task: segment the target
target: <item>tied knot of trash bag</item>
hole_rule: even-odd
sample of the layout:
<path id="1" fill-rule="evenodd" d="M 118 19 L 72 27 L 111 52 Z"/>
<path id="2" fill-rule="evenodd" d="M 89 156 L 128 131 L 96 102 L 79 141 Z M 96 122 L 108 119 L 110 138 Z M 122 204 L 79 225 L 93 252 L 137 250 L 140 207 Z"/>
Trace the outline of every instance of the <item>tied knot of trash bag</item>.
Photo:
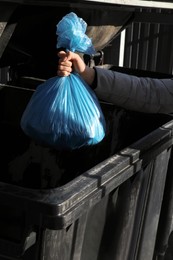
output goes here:
<path id="1" fill-rule="evenodd" d="M 91 55 L 95 53 L 95 50 L 93 46 L 92 41 L 86 34 L 87 24 L 83 19 L 78 17 L 75 13 L 71 12 L 62 18 L 62 20 L 57 24 L 56 28 L 57 42 L 57 46 L 56 44 L 57 49 L 62 48 L 64 48 L 73 52 L 77 51 L 80 52 Z"/>

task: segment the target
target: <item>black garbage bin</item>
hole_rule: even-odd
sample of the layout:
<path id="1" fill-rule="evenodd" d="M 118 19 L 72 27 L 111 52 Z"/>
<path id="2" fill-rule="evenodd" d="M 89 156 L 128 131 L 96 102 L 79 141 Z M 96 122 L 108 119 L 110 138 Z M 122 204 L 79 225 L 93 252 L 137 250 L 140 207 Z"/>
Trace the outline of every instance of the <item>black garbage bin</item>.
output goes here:
<path id="1" fill-rule="evenodd" d="M 26 5 L 16 9 L 16 3 L 12 5 L 8 3 L 8 7 L 17 10 L 8 25 L 2 44 L 0 66 L 10 66 L 10 80 L 6 84 L 0 84 L 0 187 L 0 260 L 90 260 L 151 260 L 154 256 L 163 198 L 168 169 L 172 169 L 169 163 L 172 147 L 172 137 L 173 123 L 171 115 L 158 115 L 139 113 L 125 110 L 110 104 L 100 101 L 106 119 L 107 127 L 106 138 L 99 144 L 92 147 L 86 147 L 70 152 L 57 151 L 49 147 L 42 147 L 26 136 L 20 128 L 20 118 L 37 85 L 44 81 L 43 74 L 46 78 L 54 73 L 56 61 L 52 47 L 55 43 L 55 39 L 42 38 L 35 34 L 37 28 L 31 28 L 27 18 L 32 14 L 32 25 L 36 22 L 42 30 L 51 33 L 55 20 L 57 9 L 60 16 L 66 13 L 70 8 L 54 7 L 51 22 L 51 31 L 49 22 L 53 8 L 48 8 L 45 1 L 44 8 Z M 29 29 L 25 35 L 33 32 L 39 41 L 27 42 L 28 37 L 21 39 L 20 34 L 24 31 L 23 24 Z M 42 56 L 45 49 L 50 51 L 48 56 L 46 52 L 46 61 L 50 68 L 47 72 Z M 20 22 L 14 36 L 10 39 L 15 27 L 16 20 Z M 132 14 L 128 12 L 124 14 L 123 19 L 125 23 Z M 126 73 L 139 73 L 139 71 L 124 69 Z M 37 19 L 37 13 L 47 27 L 43 28 L 41 21 Z M 109 67 L 109 69 L 124 70 L 121 68 Z M 4 45 L 8 40 L 10 41 L 5 50 Z M 144 76 L 144 72 L 140 71 L 140 75 Z M 40 48 L 40 43 L 44 43 Z"/>
<path id="2" fill-rule="evenodd" d="M 172 146 L 172 130 L 173 124 L 171 115 L 151 115 L 126 111 L 111 104 L 100 102 L 107 122 L 107 131 L 105 139 L 99 144 L 93 147 L 84 148 L 70 152 L 59 152 L 47 147 L 42 147 L 26 137 L 20 128 L 20 120 L 22 113 L 34 90 L 10 85 L 1 85 L 0 96 L 1 103 L 0 124 L 1 161 L 0 204 L 1 208 L 0 221 L 0 259 L 46 259 L 79 260 L 133 259 L 137 253 L 137 259 L 152 259 L 156 239 L 169 158 Z"/>

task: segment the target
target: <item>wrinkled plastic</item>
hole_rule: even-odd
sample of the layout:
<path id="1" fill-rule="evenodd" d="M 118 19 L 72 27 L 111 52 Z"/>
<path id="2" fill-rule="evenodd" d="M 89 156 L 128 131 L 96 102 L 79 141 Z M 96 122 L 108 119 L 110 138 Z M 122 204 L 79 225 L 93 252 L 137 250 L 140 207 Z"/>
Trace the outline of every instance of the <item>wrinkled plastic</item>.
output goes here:
<path id="1" fill-rule="evenodd" d="M 67 77 L 59 77 L 57 76 L 49 79 L 37 87 L 21 118 L 21 127 L 26 134 L 42 144 L 52 146 L 59 150 L 63 150 L 76 149 L 88 145 L 94 145 L 100 142 L 105 137 L 105 121 L 99 102 L 93 91 L 83 80 L 77 73 L 72 73 Z M 61 20 L 57 26 L 58 41 L 57 48 L 62 47 L 74 51 L 82 51 L 86 53 L 93 53 L 94 49 L 90 40 L 84 33 L 86 29 L 86 24 L 82 19 L 77 17 L 74 13 L 70 13 Z"/>
<path id="2" fill-rule="evenodd" d="M 58 23 L 56 27 L 57 43 L 56 47 L 59 48 L 64 48 L 73 52 L 77 51 L 83 53 L 90 55 L 94 54 L 95 50 L 92 44 L 92 40 L 86 35 L 87 24 L 83 19 L 78 17 L 75 13 L 71 12 L 62 18 L 62 20 Z"/>
<path id="3" fill-rule="evenodd" d="M 104 136 L 105 127 L 104 120 L 99 104 L 95 95 L 88 87 L 85 83 L 81 84 L 81 78 L 77 75 L 72 74 L 70 77 L 52 78 L 39 86 L 38 91 L 35 92 L 34 95 L 26 109 L 22 121 L 22 125 L 28 135 L 32 136 L 38 141 L 52 145 L 57 148 L 62 149 L 75 149 L 87 145 L 92 145 L 96 144 L 102 140 Z"/>

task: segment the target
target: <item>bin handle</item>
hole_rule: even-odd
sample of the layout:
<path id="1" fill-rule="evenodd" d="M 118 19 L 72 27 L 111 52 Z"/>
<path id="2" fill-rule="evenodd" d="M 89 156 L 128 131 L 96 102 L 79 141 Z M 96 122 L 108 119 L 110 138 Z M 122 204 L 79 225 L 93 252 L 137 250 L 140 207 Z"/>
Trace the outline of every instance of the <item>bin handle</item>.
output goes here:
<path id="1" fill-rule="evenodd" d="M 0 256 L 8 257 L 12 259 L 19 259 L 19 257 L 23 255 L 27 249 L 28 249 L 36 243 L 36 232 L 32 231 L 26 236 L 26 237 L 22 243 L 19 243 L 0 238 Z"/>

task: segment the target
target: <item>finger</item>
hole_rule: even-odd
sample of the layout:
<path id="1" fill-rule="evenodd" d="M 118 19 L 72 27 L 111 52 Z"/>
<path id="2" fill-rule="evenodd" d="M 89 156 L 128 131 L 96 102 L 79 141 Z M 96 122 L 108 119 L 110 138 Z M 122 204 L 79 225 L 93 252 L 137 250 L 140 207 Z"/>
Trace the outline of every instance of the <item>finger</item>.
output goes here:
<path id="1" fill-rule="evenodd" d="M 57 53 L 57 54 L 61 61 L 63 61 L 67 60 L 67 53 L 65 51 L 61 51 Z"/>
<path id="2" fill-rule="evenodd" d="M 72 67 L 63 65 L 58 65 L 57 75 L 60 76 L 69 76 L 72 71 Z"/>
<path id="3" fill-rule="evenodd" d="M 62 71 L 58 70 L 57 73 L 58 76 L 69 76 L 70 74 L 70 72 L 64 71 Z"/>
<path id="4" fill-rule="evenodd" d="M 64 51 L 59 51 L 57 54 L 59 57 L 66 56 L 68 54 Z"/>
<path id="5" fill-rule="evenodd" d="M 63 61 L 60 59 L 58 63 L 58 66 L 71 67 L 72 67 L 72 62 L 70 61 Z"/>
<path id="6" fill-rule="evenodd" d="M 65 65 L 61 63 L 62 64 L 58 65 L 58 69 L 59 71 L 63 71 L 72 72 L 72 67 L 67 65 Z"/>
<path id="7" fill-rule="evenodd" d="M 67 59 L 67 60 L 71 60 L 73 57 L 73 53 L 71 51 L 67 51 L 66 55 Z"/>

